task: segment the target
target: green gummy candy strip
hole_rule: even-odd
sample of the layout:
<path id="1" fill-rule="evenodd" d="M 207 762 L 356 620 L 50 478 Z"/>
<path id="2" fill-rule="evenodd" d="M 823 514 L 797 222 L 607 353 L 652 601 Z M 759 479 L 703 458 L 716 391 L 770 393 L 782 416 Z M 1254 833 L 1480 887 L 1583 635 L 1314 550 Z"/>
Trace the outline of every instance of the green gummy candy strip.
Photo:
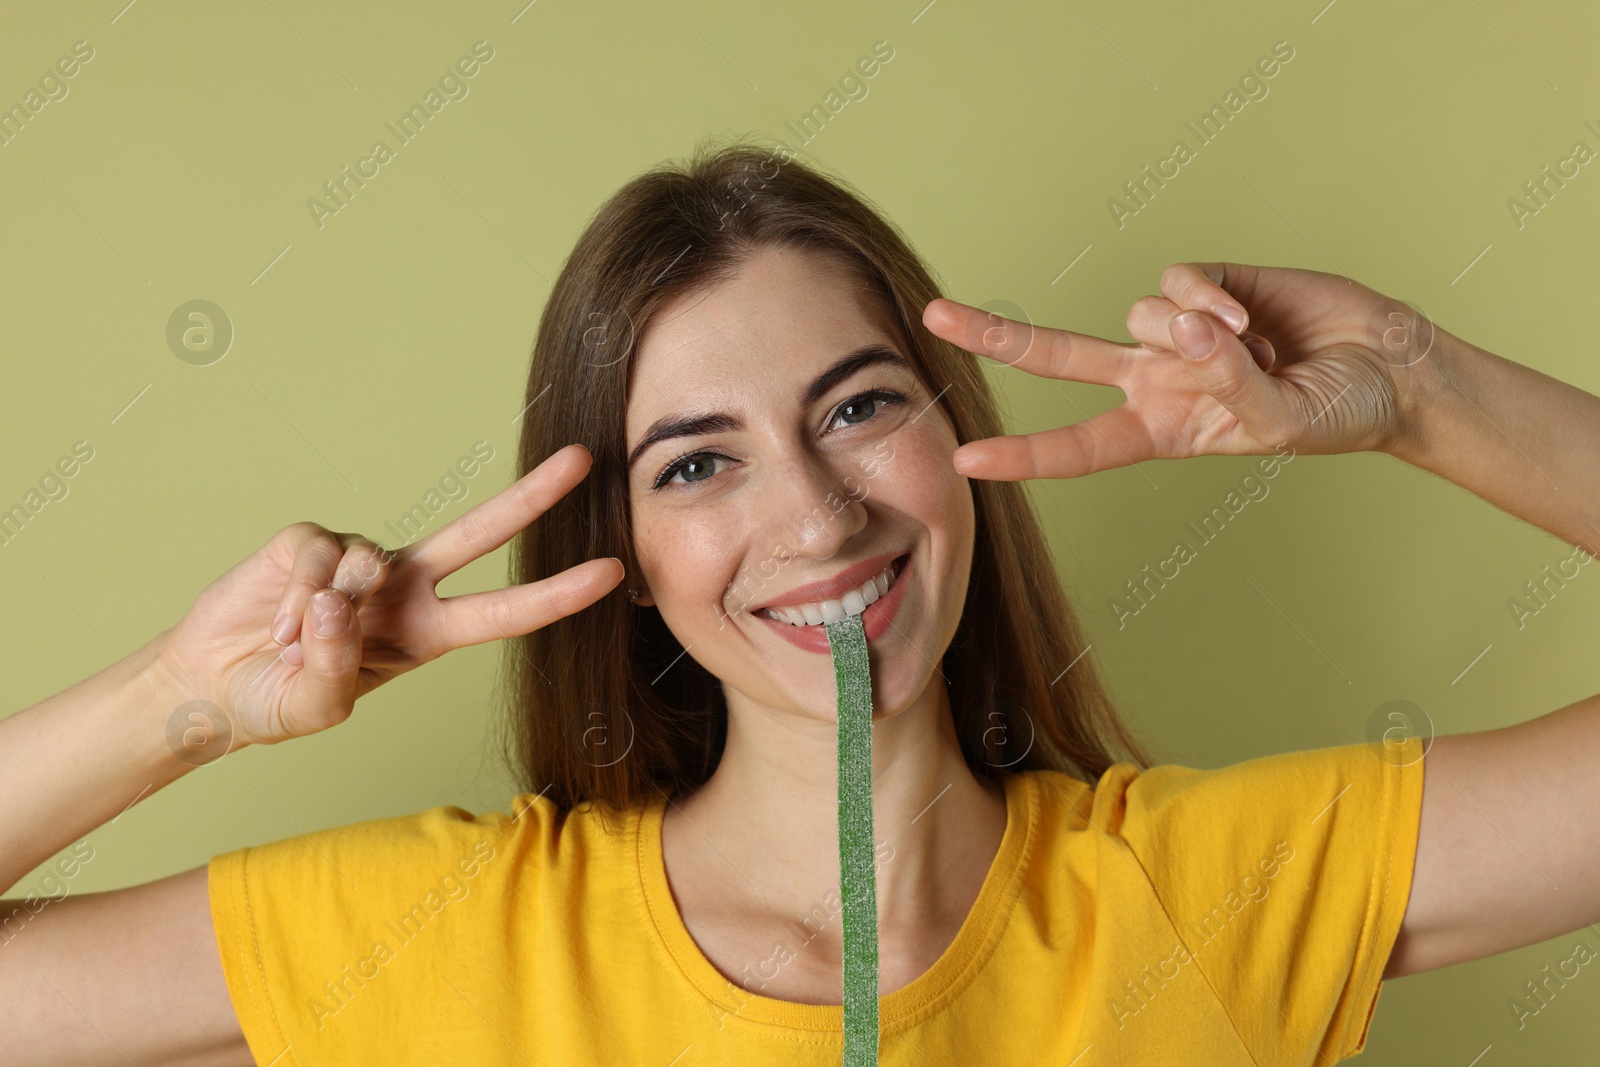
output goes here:
<path id="1" fill-rule="evenodd" d="M 860 614 L 825 624 L 833 659 L 838 705 L 838 768 L 840 869 L 843 918 L 843 1021 L 845 1037 L 842 1067 L 865 1067 L 878 1064 L 879 1036 L 878 1003 L 878 928 L 876 908 L 872 792 L 871 684 L 867 646 Z"/>

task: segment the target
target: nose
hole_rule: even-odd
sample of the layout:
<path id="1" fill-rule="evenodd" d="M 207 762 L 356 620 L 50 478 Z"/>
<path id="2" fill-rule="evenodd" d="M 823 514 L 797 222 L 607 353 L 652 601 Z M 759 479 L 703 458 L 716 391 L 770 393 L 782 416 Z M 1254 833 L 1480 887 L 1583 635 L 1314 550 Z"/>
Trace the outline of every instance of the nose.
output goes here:
<path id="1" fill-rule="evenodd" d="M 822 561 L 830 559 L 867 525 L 868 515 L 864 502 L 865 490 L 853 467 L 837 466 L 824 456 L 809 454 L 791 457 L 774 467 L 760 504 L 767 519 L 765 544 L 773 546 L 773 551 Z"/>
<path id="2" fill-rule="evenodd" d="M 770 465 L 757 493 L 750 495 L 750 505 L 756 515 L 756 557 L 747 560 L 726 591 L 723 619 L 733 610 L 745 610 L 778 582 L 788 566 L 798 560 L 826 561 L 836 555 L 844 545 L 867 525 L 866 489 L 853 467 L 836 466 L 827 456 L 800 450 Z M 807 581 L 816 575 L 810 575 L 787 581 Z"/>

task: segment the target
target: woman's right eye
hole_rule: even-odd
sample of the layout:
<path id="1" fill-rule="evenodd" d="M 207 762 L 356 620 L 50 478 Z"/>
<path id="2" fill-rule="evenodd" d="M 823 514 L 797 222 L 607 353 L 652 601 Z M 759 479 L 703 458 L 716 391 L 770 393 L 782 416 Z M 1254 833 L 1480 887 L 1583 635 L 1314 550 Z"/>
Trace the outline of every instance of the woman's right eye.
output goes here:
<path id="1" fill-rule="evenodd" d="M 727 457 L 708 452 L 689 453 L 672 462 L 659 475 L 653 488 L 659 489 L 675 481 L 678 475 L 683 475 L 682 481 L 677 484 L 684 484 L 707 480 L 716 473 L 713 462 L 719 459 L 726 460 Z"/>

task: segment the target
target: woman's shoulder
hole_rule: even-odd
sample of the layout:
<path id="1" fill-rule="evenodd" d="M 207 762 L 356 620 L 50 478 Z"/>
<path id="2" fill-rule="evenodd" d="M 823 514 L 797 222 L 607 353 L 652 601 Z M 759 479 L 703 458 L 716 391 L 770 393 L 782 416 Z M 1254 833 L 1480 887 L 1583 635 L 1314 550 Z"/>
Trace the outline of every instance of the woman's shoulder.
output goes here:
<path id="1" fill-rule="evenodd" d="M 1027 770 L 1019 774 L 1033 784 L 1035 819 L 1042 831 L 1037 849 L 1059 853 L 1096 853 L 1108 846 L 1129 852 L 1156 884 L 1178 884 L 1209 873 L 1225 885 L 1225 871 L 1256 867 L 1276 856 L 1337 856 L 1384 860 L 1414 848 L 1419 826 L 1425 749 L 1419 737 L 1398 744 L 1361 743 L 1296 750 L 1254 757 L 1210 768 L 1168 762 L 1145 767 L 1122 761 L 1106 769 L 1093 784 L 1057 770 Z"/>
<path id="2" fill-rule="evenodd" d="M 1025 771 L 1037 783 L 1042 825 L 1063 831 L 1039 835 L 1036 906 L 1059 908 L 1064 922 L 1081 913 L 1094 915 L 1104 952 L 1118 959 L 1113 987 L 1148 963 L 1167 980 L 1193 962 L 1256 1051 L 1256 1062 L 1285 1062 L 1317 1047 L 1331 1061 L 1361 1050 L 1384 968 L 1406 909 L 1418 831 L 1425 753 L 1419 737 L 1399 743 L 1360 743 L 1275 753 L 1207 768 L 1175 763 L 1113 764 L 1092 785 L 1057 771 Z M 1168 921 L 1175 958 L 1117 957 L 1140 900 L 1149 900 L 1157 929 Z M 1162 1004 L 1172 996 L 1146 974 L 1151 986 L 1112 991 L 1114 1013 L 1123 1020 L 1140 1012 L 1146 997 Z"/>
<path id="3" fill-rule="evenodd" d="M 552 932 L 579 930 L 585 921 L 616 926 L 630 914 L 630 837 L 626 832 L 631 813 L 581 804 L 566 812 L 541 794 L 518 793 L 506 808 L 478 812 L 451 803 L 329 827 L 215 855 L 209 863 L 209 899 L 224 977 L 252 1050 L 263 1063 L 276 1059 L 286 1046 L 323 1053 L 317 1062 L 359 1062 L 375 1041 L 401 1040 L 413 1022 L 416 1004 L 451 991 L 431 985 L 440 974 L 469 987 L 484 975 L 503 975 L 542 953 L 557 962 L 567 958 Z"/>
<path id="4" fill-rule="evenodd" d="M 1032 769 L 1019 773 L 1037 782 L 1041 809 L 1108 832 L 1236 813 L 1239 817 L 1278 820 L 1303 814 L 1309 823 L 1333 805 L 1351 799 L 1350 807 L 1371 808 L 1409 796 L 1420 786 L 1425 750 L 1419 737 L 1398 744 L 1358 743 L 1295 750 L 1252 757 L 1210 768 L 1170 761 L 1145 767 L 1121 761 L 1106 769 L 1093 784 L 1056 769 Z"/>
<path id="5" fill-rule="evenodd" d="M 477 879 L 487 868 L 508 866 L 508 858 L 521 868 L 591 862 L 600 854 L 618 852 L 639 809 L 587 803 L 563 810 L 542 793 L 518 792 L 502 807 L 474 812 L 458 804 L 440 804 L 407 813 L 392 814 L 327 827 L 237 849 L 211 858 L 212 870 L 235 869 L 262 877 L 339 884 L 345 889 L 387 884 L 413 870 Z"/>

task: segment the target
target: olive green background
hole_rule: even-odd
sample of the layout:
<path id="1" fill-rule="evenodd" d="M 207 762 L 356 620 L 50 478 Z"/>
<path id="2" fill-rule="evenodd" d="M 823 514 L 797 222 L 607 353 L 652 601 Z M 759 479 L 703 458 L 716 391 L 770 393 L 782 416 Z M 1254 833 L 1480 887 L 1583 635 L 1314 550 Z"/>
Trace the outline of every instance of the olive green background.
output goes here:
<path id="1" fill-rule="evenodd" d="M 95 456 L 0 554 L 7 712 L 28 706 L 103 668 L 175 622 L 202 588 L 285 525 L 303 518 L 397 543 L 386 529 L 481 439 L 495 454 L 440 524 L 509 482 L 528 352 L 552 279 L 592 211 L 627 178 L 715 133 L 779 139 L 858 187 L 906 231 L 956 299 L 1019 308 L 1035 321 L 1126 341 L 1125 312 L 1172 261 L 1217 259 L 1331 270 L 1418 305 L 1451 332 L 1592 392 L 1600 391 L 1590 323 L 1600 179 L 1588 165 L 1520 228 L 1507 203 L 1580 140 L 1600 149 L 1600 81 L 1593 60 L 1600 14 L 1587 4 L 1436 3 L 1044 4 L 937 2 L 768 6 L 701 0 L 607 4 L 166 4 L 10 5 L 0 43 L 0 107 L 17 103 L 81 39 L 95 54 L 0 152 L 4 406 L 0 429 L 0 509 L 19 501 L 77 440 Z M 1507 602 L 1571 548 L 1443 480 L 1381 454 L 1296 458 L 1145 610 L 1118 629 L 1107 602 L 1239 484 L 1252 458 L 1155 462 L 1034 488 L 1066 581 L 1123 708 L 1165 761 L 1212 767 L 1266 753 L 1359 741 L 1386 700 L 1413 701 L 1442 733 L 1487 729 L 1535 717 L 1594 692 L 1600 570 L 1587 568 L 1520 629 Z M 277 747 L 247 749 L 195 772 L 95 832 L 74 893 L 118 887 L 183 870 L 240 845 L 439 804 L 502 808 L 513 788 L 490 745 L 500 648 L 465 648 L 366 697 L 343 727 Z M 1600 978 L 1584 972 L 1520 1031 L 1507 1004 L 1542 967 L 1570 955 L 1576 935 L 1386 985 L 1364 1062 L 1488 1064 L 1587 1062 L 1600 1035 Z M 1119 391 L 993 369 L 1016 429 L 1061 425 L 1115 406 Z M 180 360 L 167 342 L 168 318 L 192 299 L 218 304 L 236 332 L 226 356 L 204 367 Z M 494 58 L 405 146 L 385 129 L 480 40 Z M 1281 40 L 1295 53 L 1208 145 L 1187 129 Z M 881 40 L 895 55 L 807 144 L 789 128 Z M 320 229 L 307 204 L 382 137 L 396 156 Z M 1120 228 L 1107 203 L 1183 138 L 1196 156 Z M 504 549 L 458 572 L 446 594 L 502 585 Z"/>

